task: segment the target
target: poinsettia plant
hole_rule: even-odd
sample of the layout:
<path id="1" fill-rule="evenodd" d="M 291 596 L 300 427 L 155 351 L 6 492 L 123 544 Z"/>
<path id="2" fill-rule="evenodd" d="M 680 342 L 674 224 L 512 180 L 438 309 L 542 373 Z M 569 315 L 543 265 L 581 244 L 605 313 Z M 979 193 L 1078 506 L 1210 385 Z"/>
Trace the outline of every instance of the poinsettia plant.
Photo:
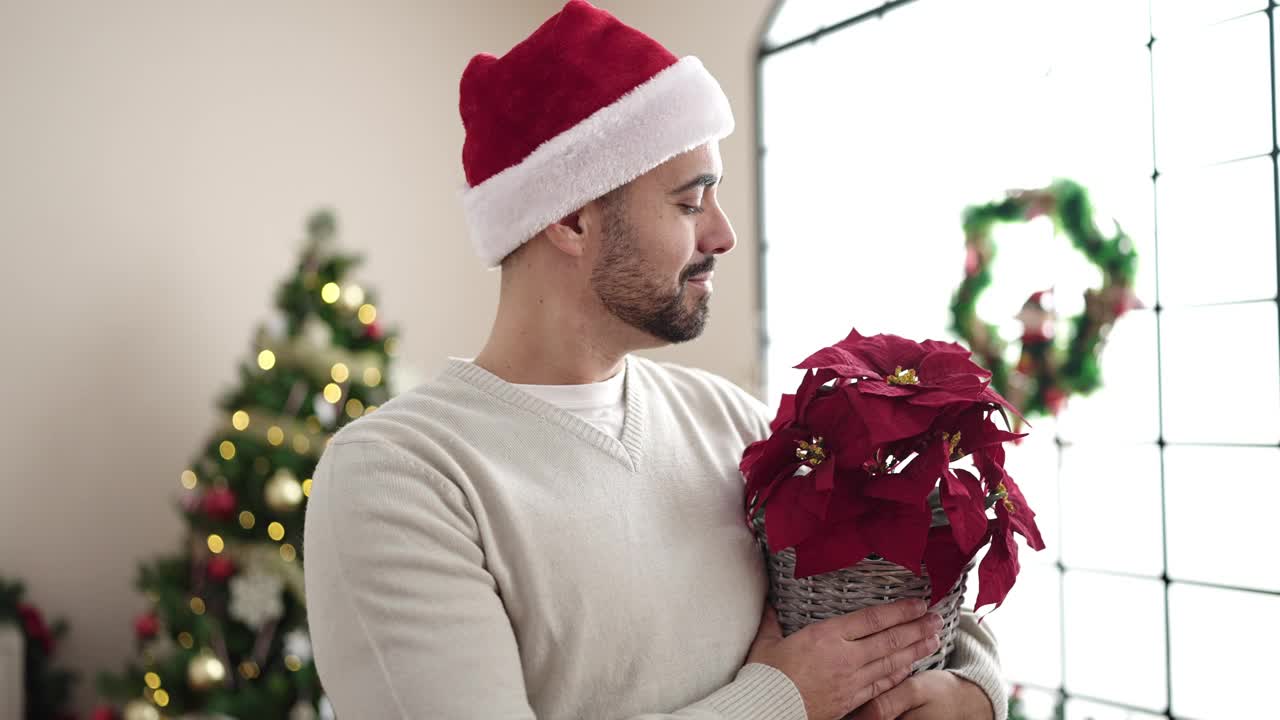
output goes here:
<path id="1" fill-rule="evenodd" d="M 807 371 L 796 392 L 783 396 L 768 438 L 747 446 L 739 466 L 746 479 L 747 525 L 762 518 L 769 552 L 795 548 L 795 577 L 801 578 L 853 566 L 869 556 L 878 556 L 930 578 L 934 603 L 946 595 L 982 547 L 990 547 L 979 567 L 977 607 L 1002 604 L 1019 571 L 1016 532 L 1036 551 L 1045 548 L 1032 510 L 1006 468 L 1004 443 L 1026 436 L 1000 428 L 995 421 L 998 415 L 1009 428 L 1008 412 L 1022 419 L 1017 409 L 990 387 L 991 374 L 971 360 L 971 353 L 958 344 L 931 340 L 920 343 L 887 333 L 864 338 L 855 328 L 845 340 L 820 350 L 795 367 Z"/>

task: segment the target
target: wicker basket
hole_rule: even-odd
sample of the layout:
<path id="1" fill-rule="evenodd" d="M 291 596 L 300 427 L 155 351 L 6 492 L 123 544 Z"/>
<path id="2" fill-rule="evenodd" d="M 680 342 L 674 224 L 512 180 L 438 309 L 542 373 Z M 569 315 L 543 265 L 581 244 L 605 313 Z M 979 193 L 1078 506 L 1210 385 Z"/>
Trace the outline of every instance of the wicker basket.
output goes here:
<path id="1" fill-rule="evenodd" d="M 794 577 L 796 553 L 789 548 L 775 554 L 768 553 L 763 524 L 763 512 L 754 518 L 755 534 L 765 556 L 770 580 L 769 601 L 776 610 L 784 637 L 814 622 L 850 613 L 868 607 L 908 598 L 930 599 L 931 585 L 928 575 L 919 578 L 906 568 L 873 555 L 851 567 L 800 579 Z M 968 574 L 974 564 L 972 560 L 952 588 L 931 610 L 940 615 L 944 622 L 939 650 L 914 664 L 912 674 L 944 667 L 947 658 L 954 646 Z"/>

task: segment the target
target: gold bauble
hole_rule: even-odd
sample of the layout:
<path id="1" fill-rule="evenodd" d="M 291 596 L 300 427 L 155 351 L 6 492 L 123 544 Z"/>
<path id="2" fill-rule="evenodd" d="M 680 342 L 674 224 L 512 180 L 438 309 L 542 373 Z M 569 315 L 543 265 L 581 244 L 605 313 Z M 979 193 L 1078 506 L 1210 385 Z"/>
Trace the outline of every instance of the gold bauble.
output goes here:
<path id="1" fill-rule="evenodd" d="M 216 656 L 208 652 L 203 652 L 193 657 L 188 666 L 188 682 L 195 690 L 204 691 L 222 684 L 226 679 L 227 674 L 225 666 Z"/>
<path id="2" fill-rule="evenodd" d="M 140 699 L 130 701 L 122 708 L 122 720 L 160 720 L 160 714 L 158 709 L 148 701 Z"/>
<path id="3" fill-rule="evenodd" d="M 264 488 L 264 498 L 268 506 L 273 510 L 279 513 L 287 513 L 296 510 L 305 498 L 301 484 L 293 473 L 286 469 L 280 469 L 273 475 Z"/>

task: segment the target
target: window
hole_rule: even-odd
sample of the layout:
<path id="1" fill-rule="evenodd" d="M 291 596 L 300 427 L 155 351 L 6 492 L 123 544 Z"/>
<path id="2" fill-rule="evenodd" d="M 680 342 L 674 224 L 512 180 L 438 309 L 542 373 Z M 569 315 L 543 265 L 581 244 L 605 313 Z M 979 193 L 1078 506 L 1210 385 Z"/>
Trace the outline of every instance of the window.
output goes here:
<path id="1" fill-rule="evenodd" d="M 1040 419 L 1029 441 L 1011 451 L 1008 465 L 1038 511 L 1048 550 L 1023 553 L 1023 573 L 1005 605 L 987 620 L 999 634 L 1007 677 L 1025 687 L 1032 716 L 1048 717 L 1061 697 L 1069 719 L 1256 717 L 1274 707 L 1265 670 L 1280 635 L 1280 539 L 1271 529 L 1280 513 L 1280 316 L 1277 305 L 1276 64 L 1274 6 L 1265 0 L 896 0 L 790 0 L 779 3 L 762 40 L 758 69 L 763 383 L 773 404 L 800 380 L 792 365 L 850 330 L 948 339 L 948 302 L 962 274 L 964 247 L 959 218 L 963 209 L 1066 176 L 1089 188 L 1100 218 L 1114 217 L 1135 241 L 1141 256 L 1137 291 L 1148 307 L 1120 320 L 1103 355 L 1104 388 L 1092 397 L 1075 399 L 1057 420 Z M 1042 220 L 997 229 L 996 283 L 983 296 L 979 312 L 1016 336 L 1016 311 L 1032 292 L 1054 286 L 1063 316 L 1079 311 L 1081 291 L 1097 283 L 1099 274 Z"/>

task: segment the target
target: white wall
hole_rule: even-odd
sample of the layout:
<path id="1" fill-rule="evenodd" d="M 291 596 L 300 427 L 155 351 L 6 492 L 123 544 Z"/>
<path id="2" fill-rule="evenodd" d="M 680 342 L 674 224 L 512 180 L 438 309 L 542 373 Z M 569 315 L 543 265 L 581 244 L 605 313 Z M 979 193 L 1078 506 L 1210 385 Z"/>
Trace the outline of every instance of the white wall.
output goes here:
<path id="1" fill-rule="evenodd" d="M 497 274 L 482 270 L 466 243 L 459 205 L 461 129 L 456 110 L 458 78 L 470 54 L 504 52 L 562 4 L 543 1 L 219 2 L 0 0 L 0 378 L 8 389 L 0 419 L 0 574 L 25 578 L 31 600 L 73 624 L 59 657 L 82 672 L 80 707 L 88 708 L 95 671 L 116 668 L 132 651 L 132 618 L 145 604 L 132 587 L 138 560 L 175 549 L 182 527 L 174 507 L 178 477 L 210 430 L 216 396 L 235 382 L 235 364 L 250 351 L 251 329 L 267 315 L 273 287 L 290 271 L 306 214 L 321 203 L 335 206 L 347 246 L 370 255 L 360 279 L 380 294 L 380 317 L 403 330 L 401 360 L 418 378 L 434 374 L 448 354 L 475 353 L 486 335 L 496 302 Z M 713 323 L 700 341 L 655 354 L 710 368 L 752 389 L 756 375 L 752 51 L 767 1 L 602 0 L 599 4 L 661 40 L 679 54 L 697 54 L 720 79 L 738 114 L 738 131 L 722 145 L 728 175 L 721 197 L 739 233 L 740 246 L 718 269 Z"/>

